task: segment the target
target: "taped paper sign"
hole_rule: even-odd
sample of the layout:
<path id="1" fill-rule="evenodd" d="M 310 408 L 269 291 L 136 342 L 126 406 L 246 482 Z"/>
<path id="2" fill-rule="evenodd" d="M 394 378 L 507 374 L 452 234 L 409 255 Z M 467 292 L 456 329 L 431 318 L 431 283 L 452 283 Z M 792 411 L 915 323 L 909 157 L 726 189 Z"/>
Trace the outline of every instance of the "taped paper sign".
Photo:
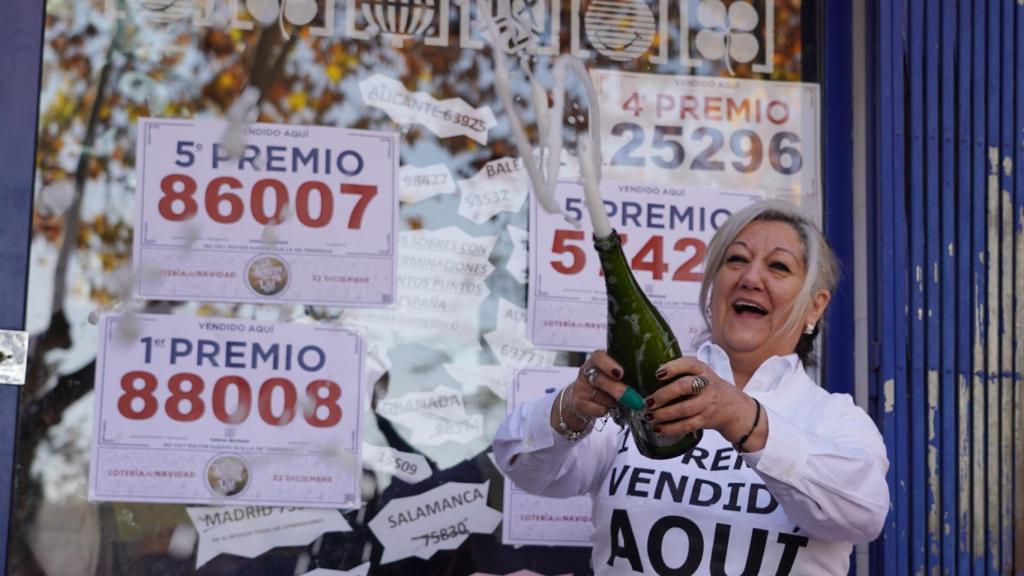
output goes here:
<path id="1" fill-rule="evenodd" d="M 431 476 L 431 469 L 426 458 L 420 454 L 399 451 L 389 447 L 381 447 L 365 443 L 363 443 L 363 466 L 379 472 L 391 474 L 410 484 L 419 482 Z"/>
<path id="2" fill-rule="evenodd" d="M 139 314 L 109 315 L 101 317 L 96 362 L 95 400 L 89 490 L 90 500 L 125 502 L 299 506 L 358 509 L 361 472 L 359 453 L 362 441 L 363 340 L 354 331 L 328 324 L 272 323 L 238 319 Z"/>
<path id="3" fill-rule="evenodd" d="M 688 75 L 646 74 L 595 69 L 591 71 L 601 108 L 601 136 L 606 178 L 637 182 L 685 183 L 686 188 L 757 190 L 774 197 L 784 197 L 802 204 L 817 215 L 820 181 L 820 86 L 812 83 L 762 81 L 731 78 L 707 78 Z"/>
<path id="4" fill-rule="evenodd" d="M 6 384 L 23 385 L 25 381 L 28 345 L 28 332 L 0 330 L 0 384 Z"/>
<path id="5" fill-rule="evenodd" d="M 398 303 L 396 307 L 384 309 L 351 309 L 346 311 L 342 321 L 362 327 L 371 341 L 389 348 L 400 342 L 422 344 L 449 354 L 453 358 L 468 356 L 474 357 L 479 349 L 479 306 L 491 291 L 484 281 L 495 268 L 488 260 L 498 236 L 472 237 L 454 226 L 434 231 L 422 230 L 401 232 L 399 239 Z"/>
<path id="6" fill-rule="evenodd" d="M 196 569 L 200 567 L 219 554 L 227 553 L 250 558 L 254 558 L 275 547 L 306 545 L 326 532 L 351 531 L 351 527 L 338 510 L 327 509 L 293 508 L 258 506 L 238 507 L 186 507 L 187 512 L 199 534 Z"/>
<path id="7" fill-rule="evenodd" d="M 526 284 L 528 279 L 528 257 L 529 235 L 527 231 L 512 225 L 508 225 L 507 230 L 512 242 L 512 249 L 505 266 L 508 271 L 516 281 L 522 284 Z"/>
<path id="8" fill-rule="evenodd" d="M 394 301 L 396 263 L 398 134 L 326 127 L 264 124 L 239 125 L 237 156 L 220 142 L 227 126 L 222 121 L 144 118 L 139 120 L 136 156 L 137 185 L 131 285 L 132 294 L 141 299 L 383 307 Z"/>
<path id="9" fill-rule="evenodd" d="M 487 388 L 497 396 L 501 398 L 505 398 L 508 385 L 514 374 L 514 368 L 509 366 L 470 364 L 449 364 L 442 365 L 450 376 L 462 384 L 463 393 L 469 396 L 474 395 L 481 386 Z"/>
<path id="10" fill-rule="evenodd" d="M 456 193 L 457 189 L 453 175 L 446 164 L 436 164 L 431 166 L 421 167 L 409 165 L 403 166 L 399 171 L 399 184 L 400 188 L 399 197 L 402 203 L 416 203 L 439 195 Z"/>
<path id="11" fill-rule="evenodd" d="M 371 565 L 371 562 L 366 562 L 350 570 L 337 570 L 322 568 L 318 568 L 304 574 L 303 576 L 368 576 Z"/>
<path id="12" fill-rule="evenodd" d="M 504 299 L 499 299 L 497 325 L 495 331 L 484 334 L 485 340 L 502 365 L 514 367 L 543 367 L 553 365 L 557 355 L 555 351 L 537 349 L 526 337 L 526 330 L 527 310 L 515 305 Z"/>
<path id="13" fill-rule="evenodd" d="M 458 214 L 478 224 L 482 224 L 500 212 L 519 212 L 528 194 L 528 178 L 520 159 L 511 157 L 494 160 L 488 163 L 472 178 L 458 182 L 461 198 Z"/>
<path id="14" fill-rule="evenodd" d="M 446 386 L 440 386 L 430 392 L 413 392 L 396 399 L 385 399 L 377 403 L 377 413 L 394 422 L 410 429 L 413 433 L 413 441 L 418 445 L 435 446 L 451 441 L 467 444 L 483 434 L 483 416 L 478 414 L 469 415 L 465 410 L 465 402 L 461 393 Z"/>
<path id="15" fill-rule="evenodd" d="M 480 484 L 464 483 L 447 483 L 417 496 L 393 499 L 367 524 L 384 547 L 380 563 L 384 564 L 415 556 L 424 559 L 429 559 L 439 550 L 452 550 L 458 548 L 471 533 L 491 534 L 501 521 L 501 513 L 487 506 L 487 497 L 489 485 L 489 481 Z"/>
<path id="16" fill-rule="evenodd" d="M 593 528 L 591 518 L 592 502 L 590 496 L 579 496 L 564 498 L 552 498 L 533 495 L 519 488 L 511 480 L 504 483 L 503 528 L 503 544 L 510 545 L 578 546 L 590 547 Z M 578 368 L 559 367 L 540 370 L 519 370 L 510 388 L 507 399 L 509 412 L 521 404 L 554 392 L 564 387 L 577 376 Z"/>
<path id="17" fill-rule="evenodd" d="M 379 74 L 375 74 L 369 78 L 360 82 L 360 90 L 363 100 L 366 105 L 382 109 L 397 124 L 409 124 L 418 123 L 424 125 L 440 138 L 456 136 L 466 136 L 483 145 L 487 144 L 489 130 L 497 126 L 497 121 L 489 106 L 474 108 L 460 98 L 452 98 L 439 101 L 429 94 L 422 92 L 410 93 L 400 81 Z"/>

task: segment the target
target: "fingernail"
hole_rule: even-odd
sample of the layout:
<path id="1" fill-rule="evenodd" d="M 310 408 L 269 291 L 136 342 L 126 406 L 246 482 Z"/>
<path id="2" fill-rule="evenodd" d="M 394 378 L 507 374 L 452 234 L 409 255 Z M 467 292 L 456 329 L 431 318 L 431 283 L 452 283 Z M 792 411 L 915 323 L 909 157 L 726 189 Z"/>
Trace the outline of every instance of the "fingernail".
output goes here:
<path id="1" fill-rule="evenodd" d="M 660 368 L 656 373 L 656 378 L 660 380 L 664 378 L 667 374 L 667 370 L 664 368 Z"/>
<path id="2" fill-rule="evenodd" d="M 617 379 L 621 379 L 622 375 L 621 369 L 615 368 L 612 371 L 612 373 L 613 377 Z"/>
<path id="3" fill-rule="evenodd" d="M 649 407 L 653 407 L 655 400 L 652 398 L 648 398 L 645 403 L 646 406 Z"/>
<path id="4" fill-rule="evenodd" d="M 632 388 L 627 388 L 626 392 L 622 396 L 619 400 L 619 403 L 631 410 L 640 410 L 644 405 L 643 398 Z"/>
<path id="5" fill-rule="evenodd" d="M 661 430 L 659 426 L 653 426 L 652 430 L 656 433 L 659 433 Z"/>

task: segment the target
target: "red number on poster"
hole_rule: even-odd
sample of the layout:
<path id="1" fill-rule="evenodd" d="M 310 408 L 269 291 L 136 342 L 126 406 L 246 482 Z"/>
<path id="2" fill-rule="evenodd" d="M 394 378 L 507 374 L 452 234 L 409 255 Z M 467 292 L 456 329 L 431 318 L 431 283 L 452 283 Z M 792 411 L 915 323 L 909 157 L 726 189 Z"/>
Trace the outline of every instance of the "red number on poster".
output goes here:
<path id="1" fill-rule="evenodd" d="M 296 400 L 296 390 L 289 380 L 282 378 L 270 378 L 260 388 L 258 400 L 258 411 L 262 419 L 269 424 L 275 426 L 285 426 L 293 420 Z M 275 389 L 281 389 L 284 399 L 281 414 L 274 416 L 273 411 L 273 398 Z"/>
<path id="2" fill-rule="evenodd" d="M 684 252 L 689 248 L 694 248 L 694 254 L 675 271 L 673 275 L 673 280 L 678 281 L 686 281 L 701 282 L 703 279 L 703 273 L 693 271 L 704 259 L 707 251 L 707 247 L 705 243 L 699 240 L 691 238 L 681 238 L 675 243 L 674 248 L 677 252 Z"/>
<path id="3" fill-rule="evenodd" d="M 237 424 L 246 420 L 250 412 L 252 395 L 250 386 L 246 380 L 238 376 L 225 376 L 217 380 L 214 388 L 212 405 L 215 417 L 222 422 L 229 424 Z M 229 387 L 234 387 L 238 396 L 237 405 L 234 411 L 229 413 L 227 409 L 227 396 Z"/>
<path id="4" fill-rule="evenodd" d="M 168 380 L 168 387 L 171 393 L 169 398 L 165 405 L 165 409 L 169 417 L 174 420 L 184 422 L 195 421 L 201 417 L 205 409 L 205 405 L 199 397 L 205 387 L 201 376 L 193 373 L 177 373 Z M 182 412 L 182 402 L 187 400 L 189 408 L 188 412 Z M 188 382 L 188 388 L 183 390 L 183 383 Z"/>
<path id="5" fill-rule="evenodd" d="M 304 225 L 311 228 L 321 228 L 330 222 L 333 212 L 333 197 L 328 186 L 321 182 L 312 181 L 302 184 L 299 188 L 297 195 L 296 210 L 299 221 Z M 310 215 L 310 195 L 314 192 L 318 193 L 319 215 L 315 218 Z"/>
<path id="6" fill-rule="evenodd" d="M 155 375 L 145 371 L 130 371 L 121 378 L 122 393 L 117 402 L 118 411 L 123 417 L 134 420 L 147 420 L 156 414 L 160 406 L 155 394 L 159 384 Z M 167 386 L 170 393 L 164 405 L 165 412 L 173 421 L 188 422 L 198 420 L 204 415 L 206 405 L 202 396 L 206 384 L 200 375 L 191 373 L 178 373 L 169 378 Z M 238 424 L 246 421 L 251 411 L 252 389 L 247 380 L 236 374 L 218 378 L 213 388 L 211 405 L 214 417 L 226 424 Z M 259 386 L 257 411 L 264 422 L 272 426 L 285 426 L 292 422 L 296 413 L 297 393 L 295 385 L 287 378 L 268 378 Z M 342 419 L 343 413 L 340 401 L 343 389 L 335 382 L 321 378 L 310 383 L 305 388 L 306 408 L 303 412 L 304 419 L 311 426 L 321 428 L 336 426 Z M 233 389 L 238 397 L 232 412 L 228 407 L 228 394 Z M 279 411 L 275 413 L 275 397 L 280 398 Z"/>
<path id="7" fill-rule="evenodd" d="M 342 391 L 338 384 L 329 380 L 318 380 L 311 383 L 306 390 L 306 394 L 309 404 L 305 416 L 308 423 L 315 427 L 330 427 L 336 425 L 342 419 L 342 410 L 339 402 Z M 328 411 L 326 417 L 322 418 L 317 415 L 322 406 Z M 326 396 L 320 396 L 322 390 L 326 390 Z"/>
<path id="8" fill-rule="evenodd" d="M 585 238 L 584 232 L 579 230 L 556 230 L 555 233 L 552 246 L 552 253 L 557 254 L 568 253 L 571 257 L 569 265 L 559 260 L 553 260 L 550 262 L 553 268 L 559 273 L 569 275 L 577 274 L 584 269 L 586 258 L 585 252 L 579 247 L 568 244 L 568 241 L 573 240 L 579 241 Z"/>
<path id="9" fill-rule="evenodd" d="M 215 222 L 222 224 L 232 224 L 240 221 L 245 214 L 244 185 L 236 177 L 222 176 L 210 181 L 203 194 L 203 207 L 208 217 Z M 181 174 L 169 174 L 162 179 L 160 185 L 162 196 L 158 202 L 158 213 L 166 220 L 175 222 L 187 220 L 195 216 L 199 208 L 195 196 L 198 190 L 197 182 L 191 177 Z M 329 225 L 334 217 L 335 198 L 328 184 L 320 181 L 306 181 L 298 187 L 295 194 L 296 214 L 299 223 L 310 228 L 321 228 Z M 251 216 L 256 222 L 262 225 L 280 222 L 282 213 L 290 198 L 289 188 L 279 180 L 267 178 L 254 183 L 248 195 Z M 348 216 L 347 229 L 360 229 L 366 209 L 377 193 L 377 186 L 346 183 L 341 183 L 338 190 L 341 195 L 354 195 L 358 197 Z M 266 204 L 268 193 L 272 195 L 273 209 L 268 215 Z"/>
<path id="10" fill-rule="evenodd" d="M 197 190 L 196 182 L 188 176 L 177 174 L 172 174 L 162 178 L 160 186 L 163 195 L 158 203 L 158 212 L 165 219 L 171 221 L 183 221 L 195 216 L 198 210 L 198 206 L 193 196 Z M 183 205 L 179 211 L 175 209 L 179 201 Z"/>
<path id="11" fill-rule="evenodd" d="M 650 238 L 631 260 L 631 268 L 635 271 L 643 271 L 650 272 L 655 280 L 660 280 L 665 272 L 668 270 L 668 265 L 664 262 L 663 245 L 663 240 L 661 235 L 655 235 Z"/>
<path id="12" fill-rule="evenodd" d="M 252 192 L 252 210 L 254 219 L 261 225 L 276 224 L 280 223 L 281 214 L 285 206 L 288 202 L 288 191 L 282 182 L 277 180 L 268 178 L 259 180 L 254 184 Z M 268 215 L 265 210 L 265 196 L 268 188 L 273 190 L 274 198 L 274 209 L 272 214 Z"/>
<path id="13" fill-rule="evenodd" d="M 556 272 L 567 275 L 577 274 L 585 268 L 587 255 L 583 248 L 573 243 L 585 241 L 585 232 L 578 230 L 555 230 L 551 250 L 552 254 L 569 256 L 568 260 L 562 259 L 553 259 L 548 262 Z M 636 272 L 647 272 L 656 280 L 661 280 L 669 270 L 669 265 L 665 260 L 663 235 L 652 235 L 630 260 L 631 269 Z M 682 253 L 694 248 L 694 254 L 676 268 L 672 276 L 672 281 L 685 281 L 700 282 L 704 274 L 693 271 L 705 258 L 707 247 L 702 240 L 694 238 L 679 238 L 672 247 L 675 252 Z M 619 234 L 621 245 L 626 246 L 627 234 Z"/>
<path id="14" fill-rule="evenodd" d="M 224 224 L 231 224 L 239 221 L 244 213 L 244 205 L 241 197 L 229 191 L 235 190 L 243 186 L 238 179 L 231 177 L 219 177 L 213 179 L 207 187 L 204 201 L 207 214 L 216 222 Z M 225 201 L 227 205 L 227 212 L 222 214 L 221 209 Z M 230 187 L 228 192 L 223 190 L 225 186 Z"/>
<path id="15" fill-rule="evenodd" d="M 132 371 L 125 374 L 121 380 L 121 387 L 124 392 L 118 400 L 118 411 L 126 418 L 136 420 L 145 420 L 155 415 L 158 409 L 158 402 L 153 394 L 158 385 L 157 379 L 153 374 L 143 371 Z M 142 399 L 142 407 L 138 411 L 133 408 L 136 399 Z M 135 388 L 135 382 L 142 380 L 142 388 Z"/>

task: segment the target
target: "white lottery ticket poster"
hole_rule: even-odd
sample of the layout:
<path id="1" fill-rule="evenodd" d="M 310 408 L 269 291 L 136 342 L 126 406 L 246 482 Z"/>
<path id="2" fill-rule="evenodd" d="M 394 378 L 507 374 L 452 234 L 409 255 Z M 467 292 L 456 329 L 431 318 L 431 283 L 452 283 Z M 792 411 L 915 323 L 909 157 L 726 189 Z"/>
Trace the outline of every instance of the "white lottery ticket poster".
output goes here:
<path id="1" fill-rule="evenodd" d="M 735 212 L 760 198 L 759 193 L 690 188 L 656 183 L 641 184 L 602 179 L 600 187 L 606 213 L 621 239 L 624 253 L 639 284 L 673 329 L 684 353 L 693 353 L 693 340 L 702 332 L 704 324 L 697 305 L 708 243 L 716 230 Z M 592 226 L 584 203 L 582 187 L 578 183 L 562 181 L 556 186 L 555 199 L 564 211 L 581 222 L 582 228 L 576 229 L 559 214 L 549 214 L 532 201 L 530 215 L 530 261 L 531 279 L 528 303 L 528 326 L 530 339 L 537 348 L 588 351 L 606 346 L 607 302 L 605 287 L 597 252 L 593 247 Z"/>
<path id="2" fill-rule="evenodd" d="M 363 343 L 360 335 L 337 326 L 282 324 L 226 319 L 152 315 L 108 315 L 101 318 L 95 382 L 95 411 L 89 491 L 91 500 L 237 505 L 246 504 L 313 507 L 354 508 L 360 505 L 361 404 Z"/>
<path id="3" fill-rule="evenodd" d="M 503 528 L 503 545 L 575 546 L 590 547 L 593 528 L 591 522 L 592 505 L 590 496 L 580 496 L 565 498 L 554 498 L 532 495 L 520 489 L 506 478 L 504 485 Z M 556 391 L 575 379 L 578 368 L 549 368 L 545 369 L 526 369 L 518 371 L 509 389 L 507 400 L 509 413 L 520 404 Z"/>
<path id="4" fill-rule="evenodd" d="M 225 122 L 143 119 L 138 123 L 137 160 L 136 226 L 134 236 L 135 296 L 147 299 L 319 304 L 342 306 L 385 306 L 393 302 L 396 286 L 396 253 L 398 146 L 396 134 L 324 127 L 252 124 L 243 129 L 244 149 L 234 158 L 220 142 L 227 126 Z"/>
<path id="5" fill-rule="evenodd" d="M 626 73 L 603 70 L 591 70 L 600 103 L 602 119 L 601 143 L 604 160 L 604 177 L 633 182 L 663 182 L 690 188 L 757 190 L 766 196 L 785 198 L 801 204 L 811 213 L 819 213 L 820 176 L 819 85 L 806 83 L 757 81 L 727 78 Z"/>

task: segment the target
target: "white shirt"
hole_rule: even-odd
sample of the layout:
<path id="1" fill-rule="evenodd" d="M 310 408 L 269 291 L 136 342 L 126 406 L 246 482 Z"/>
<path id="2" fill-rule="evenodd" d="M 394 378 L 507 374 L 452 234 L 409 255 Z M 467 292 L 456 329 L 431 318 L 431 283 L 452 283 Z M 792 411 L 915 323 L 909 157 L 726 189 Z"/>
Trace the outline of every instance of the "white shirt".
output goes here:
<path id="1" fill-rule="evenodd" d="M 518 407 L 503 422 L 493 442 L 494 454 L 501 470 L 522 489 L 545 496 L 572 496 L 590 494 L 593 498 L 592 566 L 596 574 L 744 574 L 847 574 L 853 544 L 873 540 L 880 532 L 889 507 L 889 493 L 885 478 L 888 462 L 883 441 L 873 421 L 845 394 L 830 394 L 810 380 L 796 354 L 766 359 L 743 390 L 761 402 L 769 430 L 766 445 L 760 452 L 739 454 L 716 431 L 706 430 L 698 447 L 680 459 L 652 460 L 639 455 L 628 432 L 611 423 L 572 444 L 550 427 L 550 413 L 556 393 Z M 733 382 L 730 360 L 720 347 L 707 343 L 696 355 L 724 380 Z"/>

